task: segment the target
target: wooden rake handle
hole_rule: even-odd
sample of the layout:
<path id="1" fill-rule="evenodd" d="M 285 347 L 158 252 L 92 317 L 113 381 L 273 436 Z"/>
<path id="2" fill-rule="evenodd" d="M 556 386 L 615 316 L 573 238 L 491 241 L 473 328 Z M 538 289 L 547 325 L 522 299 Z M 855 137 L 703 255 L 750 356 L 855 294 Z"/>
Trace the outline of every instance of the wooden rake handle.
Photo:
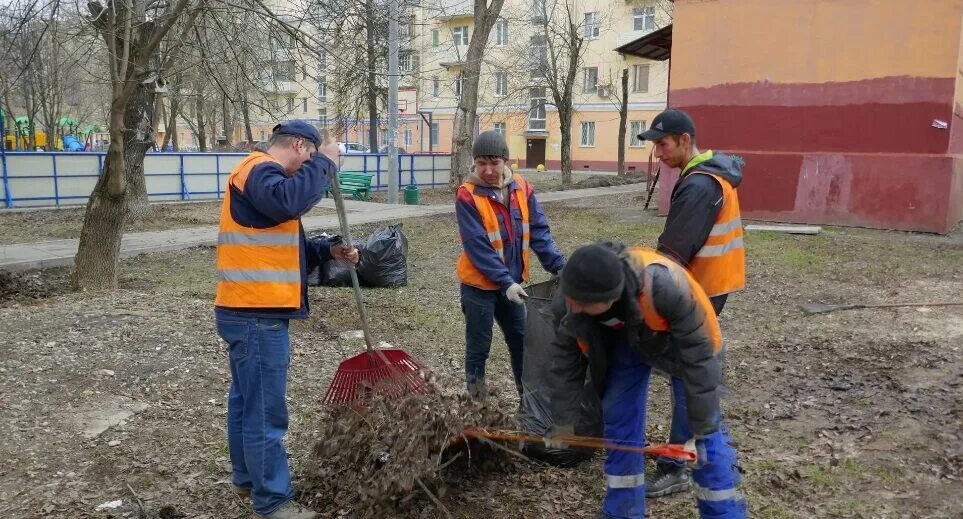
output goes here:
<path id="1" fill-rule="evenodd" d="M 660 444 L 643 447 L 621 444 L 614 440 L 594 437 L 575 435 L 559 435 L 557 439 L 573 446 L 601 449 L 616 450 L 626 452 L 636 452 L 651 456 L 666 457 L 691 463 L 697 460 L 697 453 L 685 449 L 683 445 L 677 444 Z M 528 435 L 515 431 L 490 430 L 479 428 L 467 428 L 462 435 L 468 438 L 483 438 L 498 441 L 514 441 L 536 443 L 544 443 L 545 438 Z"/>

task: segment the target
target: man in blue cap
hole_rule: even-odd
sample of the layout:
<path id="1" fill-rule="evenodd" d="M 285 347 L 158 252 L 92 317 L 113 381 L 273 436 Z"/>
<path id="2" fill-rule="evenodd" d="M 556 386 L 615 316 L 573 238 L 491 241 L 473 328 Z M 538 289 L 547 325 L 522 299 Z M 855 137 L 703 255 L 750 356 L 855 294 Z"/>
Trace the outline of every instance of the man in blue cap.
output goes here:
<path id="1" fill-rule="evenodd" d="M 232 379 L 228 400 L 228 445 L 232 463 L 234 491 L 242 498 L 252 498 L 255 518 L 288 519 L 312 519 L 317 514 L 296 504 L 283 440 L 289 422 L 285 400 L 287 371 L 290 361 L 289 320 L 308 317 L 307 271 L 331 258 L 343 263 L 357 263 L 358 250 L 327 239 L 306 240 L 300 218 L 318 203 L 338 168 L 339 152 L 337 143 L 330 139 L 323 142 L 317 128 L 297 119 L 275 126 L 266 151 L 253 151 L 234 168 L 228 179 L 221 212 L 216 261 L 217 275 L 215 314 L 218 335 L 228 343 Z"/>

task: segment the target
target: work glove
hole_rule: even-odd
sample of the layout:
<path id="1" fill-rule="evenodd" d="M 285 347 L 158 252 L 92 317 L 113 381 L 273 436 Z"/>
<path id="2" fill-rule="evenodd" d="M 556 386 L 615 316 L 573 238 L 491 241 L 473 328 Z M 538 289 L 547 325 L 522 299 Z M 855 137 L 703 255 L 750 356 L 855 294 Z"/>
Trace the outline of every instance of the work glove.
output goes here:
<path id="1" fill-rule="evenodd" d="M 506 291 L 506 297 L 512 302 L 518 304 L 524 304 L 523 298 L 527 298 L 528 295 L 519 283 L 513 283 Z"/>
<path id="2" fill-rule="evenodd" d="M 574 435 L 574 430 L 573 426 L 566 426 L 560 425 L 550 428 L 549 430 L 543 438 L 544 445 L 548 449 L 556 449 L 561 450 L 568 449 L 569 447 L 568 443 L 561 438 Z"/>
<path id="3" fill-rule="evenodd" d="M 694 468 L 703 468 L 709 463 L 705 438 L 694 438 L 686 441 L 684 448 L 688 451 L 696 453 L 696 460 L 693 464 Z"/>

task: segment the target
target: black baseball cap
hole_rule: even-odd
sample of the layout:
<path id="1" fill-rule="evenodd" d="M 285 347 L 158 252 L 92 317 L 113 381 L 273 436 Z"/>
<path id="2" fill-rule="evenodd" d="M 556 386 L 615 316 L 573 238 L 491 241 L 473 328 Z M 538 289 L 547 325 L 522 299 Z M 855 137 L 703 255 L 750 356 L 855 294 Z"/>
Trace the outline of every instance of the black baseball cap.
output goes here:
<path id="1" fill-rule="evenodd" d="M 291 120 L 276 125 L 273 129 L 273 134 L 282 134 L 295 136 L 303 138 L 311 142 L 317 147 L 321 146 L 321 137 L 319 131 L 313 126 L 302 120 Z"/>
<path id="2" fill-rule="evenodd" d="M 668 109 L 661 113 L 653 119 L 652 124 L 648 130 L 638 135 L 641 140 L 655 141 L 667 135 L 680 135 L 687 133 L 694 136 L 696 132 L 695 124 L 691 117 L 684 111 L 677 109 Z"/>

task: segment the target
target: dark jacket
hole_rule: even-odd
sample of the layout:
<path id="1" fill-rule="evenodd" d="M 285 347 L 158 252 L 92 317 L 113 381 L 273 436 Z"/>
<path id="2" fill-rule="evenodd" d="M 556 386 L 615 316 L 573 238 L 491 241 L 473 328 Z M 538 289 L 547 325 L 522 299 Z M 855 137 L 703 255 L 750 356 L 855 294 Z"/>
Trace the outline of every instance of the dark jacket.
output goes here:
<path id="1" fill-rule="evenodd" d="M 250 173 L 245 184 L 243 193 L 231 186 L 231 213 L 234 220 L 239 224 L 256 228 L 269 228 L 288 220 L 299 219 L 318 203 L 337 169 L 337 165 L 320 153 L 314 153 L 293 175 L 288 176 L 280 164 L 273 162 L 264 162 L 255 166 Z M 323 238 L 307 240 L 299 221 L 299 236 L 301 275 L 301 306 L 298 310 L 282 309 L 227 309 L 233 312 L 240 312 L 255 317 L 288 319 L 293 318 L 306 318 L 310 311 L 307 294 L 307 273 L 317 266 L 331 259 L 330 248 L 332 242 Z"/>
<path id="2" fill-rule="evenodd" d="M 664 229 L 658 240 L 658 250 L 684 266 L 688 266 L 694 256 L 704 245 L 722 207 L 722 189 L 716 180 L 709 176 L 692 173 L 698 171 L 716 174 L 729 181 L 733 188 L 737 188 L 742 180 L 742 159 L 721 153 L 715 153 L 710 150 L 712 157 L 684 172 L 673 188 L 669 210 Z"/>
<path id="3" fill-rule="evenodd" d="M 553 361 L 546 371 L 557 382 L 555 394 L 549 394 L 550 412 L 557 426 L 573 425 L 578 417 L 580 392 L 565 388 L 582 388 L 587 369 L 599 395 L 603 397 L 608 363 L 607 349 L 614 341 L 625 341 L 638 353 L 643 361 L 655 368 L 682 379 L 686 389 L 688 417 L 693 434 L 698 437 L 709 435 L 718 429 L 721 372 L 720 359 L 713 351 L 712 339 L 706 331 L 705 321 L 716 317 L 698 305 L 685 275 L 675 275 L 663 265 L 651 264 L 641 272 L 635 272 L 623 255 L 626 282 L 621 298 L 612 309 L 625 324 L 621 330 L 615 330 L 600 323 L 613 315 L 595 316 L 568 313 L 560 290 L 553 304 L 553 313 L 558 331 L 555 342 L 551 345 Z M 646 325 L 638 301 L 643 290 L 651 292 L 654 306 L 658 313 L 668 321 L 670 330 L 666 332 L 655 332 Z M 589 349 L 584 355 L 578 345 L 580 339 Z M 614 246 L 622 255 L 625 247 Z M 651 285 L 643 284 L 648 274 Z"/>

